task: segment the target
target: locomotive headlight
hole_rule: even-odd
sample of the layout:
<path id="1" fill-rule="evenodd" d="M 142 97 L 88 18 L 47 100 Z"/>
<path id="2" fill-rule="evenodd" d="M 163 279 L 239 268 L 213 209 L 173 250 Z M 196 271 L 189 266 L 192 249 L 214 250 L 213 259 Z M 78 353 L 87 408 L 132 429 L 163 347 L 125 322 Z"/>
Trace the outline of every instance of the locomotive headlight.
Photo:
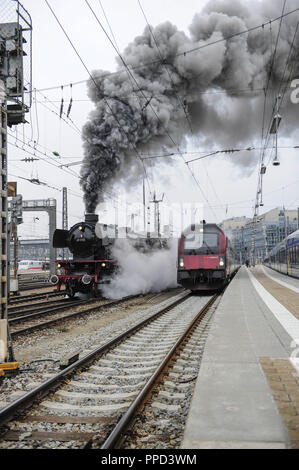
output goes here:
<path id="1" fill-rule="evenodd" d="M 106 267 L 106 263 L 102 263 L 101 266 L 102 267 Z"/>
<path id="2" fill-rule="evenodd" d="M 61 264 L 57 264 L 57 267 L 58 269 L 61 268 Z"/>
<path id="3" fill-rule="evenodd" d="M 82 278 L 82 280 L 81 278 L 83 284 L 86 285 L 90 284 L 91 282 L 91 277 L 89 275 L 85 274 Z"/>
<path id="4" fill-rule="evenodd" d="M 224 259 L 225 258 L 221 257 L 219 259 L 219 266 L 223 267 L 224 265 Z"/>
<path id="5" fill-rule="evenodd" d="M 82 231 L 83 229 L 82 225 L 81 227 L 80 225 L 78 228 L 79 231 Z"/>
<path id="6" fill-rule="evenodd" d="M 182 258 L 180 258 L 179 262 L 179 266 L 183 268 L 184 266 L 184 259 Z"/>

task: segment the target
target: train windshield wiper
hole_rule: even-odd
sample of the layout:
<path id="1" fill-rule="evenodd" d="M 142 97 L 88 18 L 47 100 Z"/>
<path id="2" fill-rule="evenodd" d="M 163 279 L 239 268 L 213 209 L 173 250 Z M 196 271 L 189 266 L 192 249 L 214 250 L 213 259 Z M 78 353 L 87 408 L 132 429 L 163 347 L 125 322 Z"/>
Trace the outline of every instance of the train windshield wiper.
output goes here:
<path id="1" fill-rule="evenodd" d="M 210 254 L 213 254 L 213 250 L 211 248 L 204 239 L 203 244 L 206 244 L 207 247 L 210 252 Z"/>

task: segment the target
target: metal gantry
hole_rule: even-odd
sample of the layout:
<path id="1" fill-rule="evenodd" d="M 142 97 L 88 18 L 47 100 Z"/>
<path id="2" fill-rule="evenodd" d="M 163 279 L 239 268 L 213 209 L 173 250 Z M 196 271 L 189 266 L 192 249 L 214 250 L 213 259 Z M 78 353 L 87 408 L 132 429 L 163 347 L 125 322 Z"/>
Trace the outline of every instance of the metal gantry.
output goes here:
<path id="1" fill-rule="evenodd" d="M 155 204 L 154 209 L 154 226 L 155 236 L 161 237 L 160 228 L 160 214 L 159 205 L 162 201 L 163 203 L 164 196 L 164 192 L 161 199 L 159 200 L 156 199 L 156 194 L 154 191 L 154 196 L 152 201 L 149 202 Z"/>
<path id="2" fill-rule="evenodd" d="M 55 262 L 56 258 L 56 250 L 53 246 L 52 241 L 54 232 L 57 227 L 56 217 L 57 203 L 56 199 L 50 198 L 51 199 L 31 200 L 22 200 L 22 211 L 32 212 L 47 212 L 49 216 L 49 232 L 50 254 L 50 271 L 53 275 L 56 271 L 56 266 Z M 10 209 L 11 205 L 11 201 L 8 202 L 8 208 Z"/>

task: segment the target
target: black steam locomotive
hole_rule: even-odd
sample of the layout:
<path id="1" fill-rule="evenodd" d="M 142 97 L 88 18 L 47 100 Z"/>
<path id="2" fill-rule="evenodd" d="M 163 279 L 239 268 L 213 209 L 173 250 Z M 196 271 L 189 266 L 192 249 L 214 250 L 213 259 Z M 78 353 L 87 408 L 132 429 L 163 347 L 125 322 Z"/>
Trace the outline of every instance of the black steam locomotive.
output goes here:
<path id="1" fill-rule="evenodd" d="M 106 235 L 99 238 L 96 232 L 96 227 L 99 217 L 95 214 L 85 214 L 85 221 L 76 224 L 68 230 L 63 230 L 59 229 L 55 230 L 53 238 L 53 248 L 68 248 L 73 255 L 73 259 L 56 261 L 57 269 L 57 275 L 50 276 L 50 282 L 57 287 L 58 292 L 64 284 L 67 295 L 72 298 L 77 292 L 90 293 L 96 297 L 99 295 L 102 284 L 110 282 L 112 276 L 116 269 L 116 260 L 112 259 L 111 254 L 111 250 L 114 240 L 110 239 Z"/>

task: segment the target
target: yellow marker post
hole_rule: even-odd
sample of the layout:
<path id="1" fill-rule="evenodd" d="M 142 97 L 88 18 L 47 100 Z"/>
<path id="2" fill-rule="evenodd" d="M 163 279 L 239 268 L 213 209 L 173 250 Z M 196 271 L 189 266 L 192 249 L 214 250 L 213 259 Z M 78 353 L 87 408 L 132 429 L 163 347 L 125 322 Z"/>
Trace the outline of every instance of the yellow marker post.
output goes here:
<path id="1" fill-rule="evenodd" d="M 0 370 L 6 371 L 10 371 L 19 369 L 20 365 L 20 363 L 18 362 L 6 362 L 4 363 L 0 363 Z"/>

